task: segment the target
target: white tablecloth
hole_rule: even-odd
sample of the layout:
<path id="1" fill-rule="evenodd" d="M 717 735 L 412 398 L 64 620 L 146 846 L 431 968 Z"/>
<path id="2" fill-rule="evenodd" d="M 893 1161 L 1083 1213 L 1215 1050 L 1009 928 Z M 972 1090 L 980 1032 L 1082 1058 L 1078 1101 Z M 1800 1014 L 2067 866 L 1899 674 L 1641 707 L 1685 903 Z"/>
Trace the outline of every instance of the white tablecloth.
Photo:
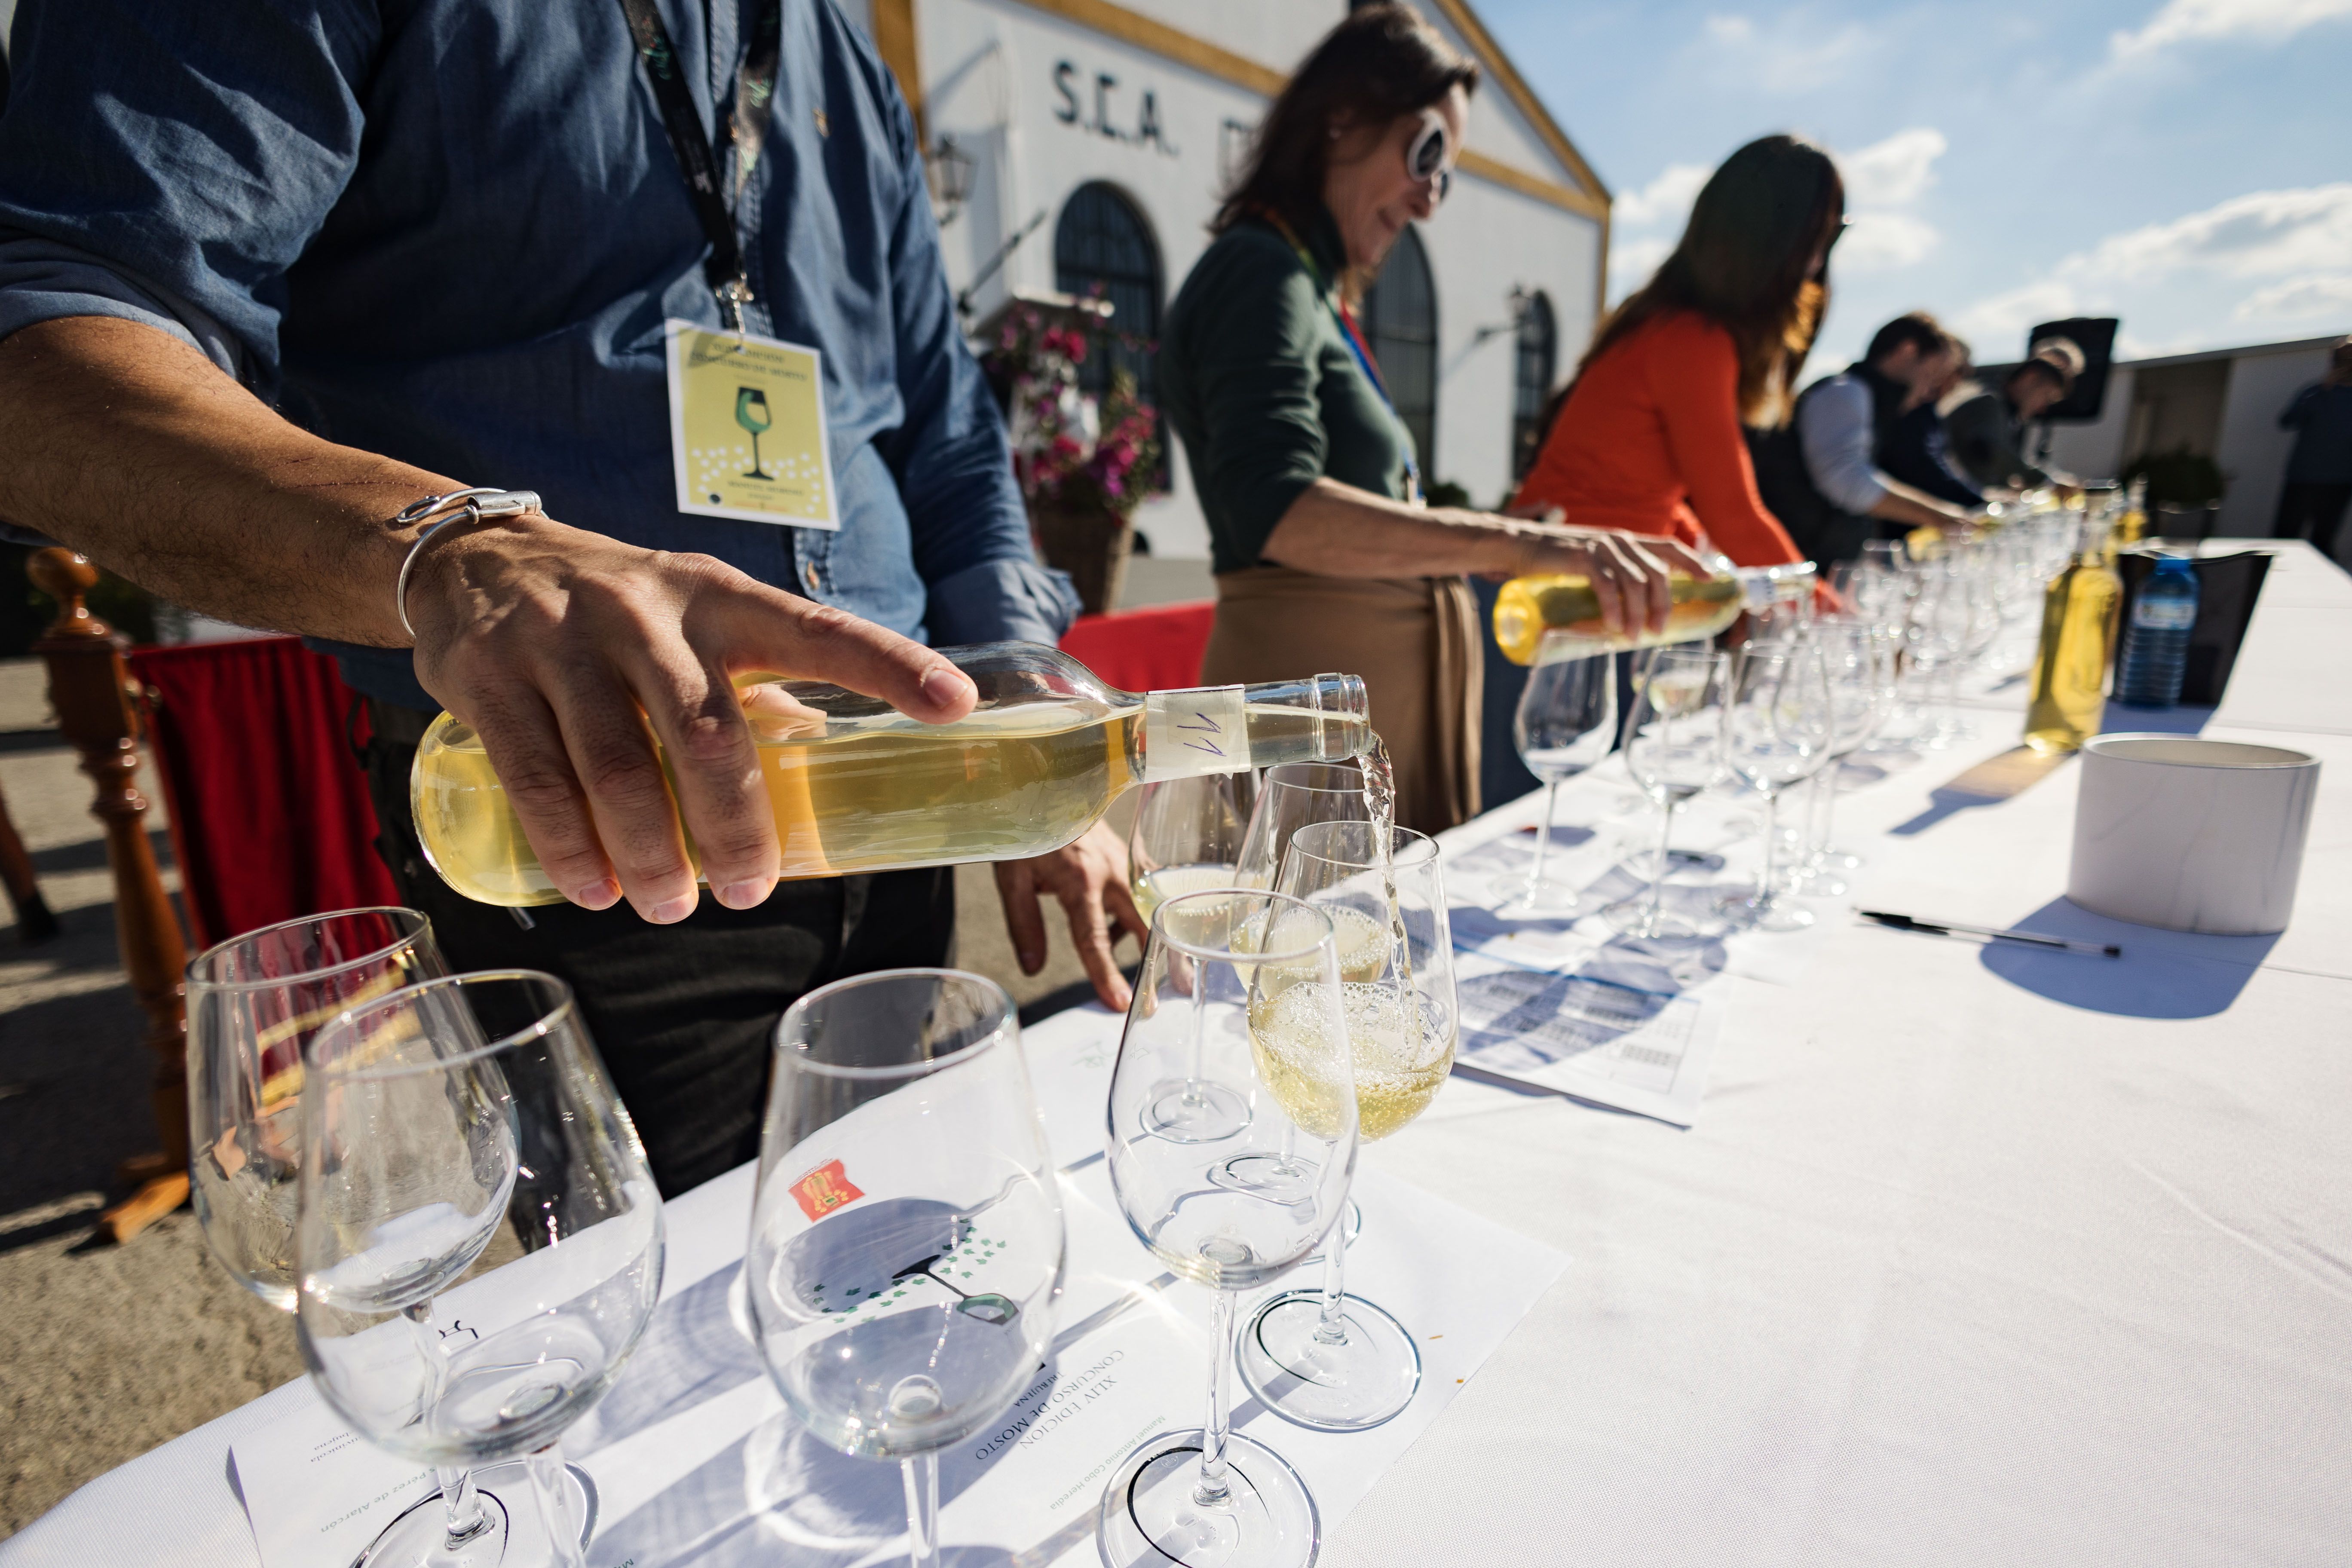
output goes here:
<path id="1" fill-rule="evenodd" d="M 1571 1255 L 1575 1264 L 1334 1534 L 1329 1560 L 1352 1565 L 1447 1563 L 2219 1564 L 2351 1563 L 2352 1139 L 2352 585 L 2305 547 L 2289 548 L 2210 734 L 2308 749 L 2326 762 L 2294 924 L 2279 939 L 2192 938 L 2103 921 L 2061 902 L 2076 770 L 2063 764 L 2010 800 L 1937 789 L 2013 741 L 2015 713 L 1979 708 L 1982 736 L 1849 797 L 1840 825 L 1871 857 L 1854 892 L 1870 906 L 2120 941 L 2121 962 L 1990 949 L 1832 920 L 1801 987 L 1721 976 L 1734 1008 L 1695 1130 L 1458 1080 L 1415 1127 L 1365 1152 L 1365 1161 Z M 226 1441 L 264 1415 L 280 1391 L 99 1480 L 5 1545 L 14 1563 L 250 1563 L 250 1543 L 221 1471 Z M 1534 815 L 1525 801 L 1456 831 L 1456 843 L 1514 827 Z"/>

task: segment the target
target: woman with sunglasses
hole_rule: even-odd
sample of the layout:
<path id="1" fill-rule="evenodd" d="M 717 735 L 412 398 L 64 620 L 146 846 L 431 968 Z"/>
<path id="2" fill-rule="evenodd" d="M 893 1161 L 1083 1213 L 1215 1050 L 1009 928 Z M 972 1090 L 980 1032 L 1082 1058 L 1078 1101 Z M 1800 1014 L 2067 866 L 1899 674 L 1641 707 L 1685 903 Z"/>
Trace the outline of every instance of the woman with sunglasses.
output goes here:
<path id="1" fill-rule="evenodd" d="M 1263 121 L 1250 156 L 1212 227 L 1218 236 L 1181 286 L 1160 337 L 1162 405 L 1183 443 L 1212 537 L 1219 604 L 1202 679 L 1218 684 L 1293 679 L 1336 668 L 1361 675 L 1397 772 L 1400 824 L 1435 833 L 1478 811 L 1481 627 L 1464 574 L 1591 573 L 1612 621 L 1662 626 L 1669 567 L 1697 564 L 1681 548 L 1648 549 L 1629 536 L 1420 504 L 1424 477 L 1354 316 L 1355 303 L 1409 222 L 1432 218 L 1450 184 L 1478 70 L 1405 5 L 1378 4 L 1354 11 L 1303 62 Z"/>
<path id="2" fill-rule="evenodd" d="M 1627 298 L 1604 321 L 1554 414 L 1540 452 L 1517 496 L 1518 510 L 1558 508 L 1575 520 L 1713 547 L 1741 565 L 1776 564 L 1803 557 L 1760 499 L 1743 426 L 1777 426 L 1787 422 L 1796 381 L 1827 305 L 1827 257 L 1845 225 L 1841 176 L 1825 151 L 1797 137 L 1773 134 L 1735 152 L 1701 189 L 1679 244 L 1645 286 Z"/>

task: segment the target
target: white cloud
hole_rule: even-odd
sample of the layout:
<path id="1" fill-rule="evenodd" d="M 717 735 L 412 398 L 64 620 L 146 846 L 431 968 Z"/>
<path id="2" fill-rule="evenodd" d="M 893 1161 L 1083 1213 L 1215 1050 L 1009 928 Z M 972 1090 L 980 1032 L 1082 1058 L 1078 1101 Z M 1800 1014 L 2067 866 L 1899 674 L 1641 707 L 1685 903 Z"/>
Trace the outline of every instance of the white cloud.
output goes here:
<path id="1" fill-rule="evenodd" d="M 2113 57 L 2120 61 L 2143 57 L 2177 44 L 2242 37 L 2262 43 L 2277 43 L 2313 25 L 2352 15 L 2352 0 L 2169 0 L 2137 31 L 2117 31 L 2110 37 Z"/>
<path id="2" fill-rule="evenodd" d="M 2336 267 L 2352 255 L 2352 182 L 2305 188 L 2254 193 L 2227 200 L 2201 212 L 2105 238 L 2090 252 L 2060 264 L 2076 267 L 2089 275 L 2146 279 L 2195 268 L 2242 277 L 2263 277 Z"/>
<path id="3" fill-rule="evenodd" d="M 1672 252 L 1673 239 L 1653 237 L 1616 240 L 1610 248 L 1608 279 L 1612 302 L 1646 283 L 1659 264 Z"/>
<path id="4" fill-rule="evenodd" d="M 1784 94 L 1809 92 L 1834 83 L 1881 40 L 1861 26 L 1847 26 L 1823 37 L 1811 17 L 1799 16 L 1768 33 L 1748 16 L 1731 14 L 1708 16 L 1702 26 L 1705 37 L 1717 52 L 1737 63 L 1744 84 Z"/>
<path id="5" fill-rule="evenodd" d="M 1690 206 L 1713 171 L 1706 165 L 1677 163 L 1669 166 L 1639 190 L 1620 195 L 1615 201 L 1612 216 L 1617 223 L 1630 227 L 1646 227 L 1655 224 L 1669 224 L 1678 230 L 1687 216 Z"/>
<path id="6" fill-rule="evenodd" d="M 1930 126 L 1907 129 L 1837 160 L 1851 205 L 1865 208 L 1885 205 L 1906 205 L 1916 200 L 1933 182 L 1935 162 L 1949 149 L 1947 136 Z"/>
<path id="7" fill-rule="evenodd" d="M 1938 231 L 1923 220 L 1910 214 L 1885 212 L 1855 216 L 1835 255 L 1837 270 L 1866 273 L 1894 270 L 1916 264 L 1930 255 L 1941 239 Z"/>
<path id="8" fill-rule="evenodd" d="M 2069 283 L 2053 279 L 2030 283 L 1979 301 L 1951 319 L 1951 329 L 1970 342 L 1979 361 L 1999 362 L 2010 355 L 2010 344 L 2021 342 L 2032 324 L 2084 313 L 2080 299 Z"/>
<path id="9" fill-rule="evenodd" d="M 2259 289 L 2239 304 L 2233 313 L 2236 319 L 2249 321 L 2294 321 L 2317 317 L 2331 318 L 2338 321 L 2352 320 L 2352 272 L 2304 274 Z"/>
<path id="10" fill-rule="evenodd" d="M 2041 320 L 2092 311 L 2126 314 L 2133 294 L 2186 279 L 2274 279 L 2249 294 L 2233 312 L 2239 320 L 2293 320 L 2352 312 L 2352 274 L 2343 268 L 2352 252 L 2352 182 L 2320 186 L 2247 194 L 2176 219 L 2114 235 L 2062 258 L 2042 278 L 1979 301 L 1955 317 L 1956 330 L 1990 342 L 2007 342 Z"/>

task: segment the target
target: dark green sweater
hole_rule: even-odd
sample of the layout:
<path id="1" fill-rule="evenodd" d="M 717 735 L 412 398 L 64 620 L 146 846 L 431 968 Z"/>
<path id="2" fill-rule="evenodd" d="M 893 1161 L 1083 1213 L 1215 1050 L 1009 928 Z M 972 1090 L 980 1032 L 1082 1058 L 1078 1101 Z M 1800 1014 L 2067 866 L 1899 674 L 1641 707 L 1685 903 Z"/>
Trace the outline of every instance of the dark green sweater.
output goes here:
<path id="1" fill-rule="evenodd" d="M 1251 219 L 1216 239 L 1191 271 L 1171 307 L 1162 331 L 1158 370 L 1163 409 L 1182 441 L 1211 534 L 1214 571 L 1223 573 L 1257 565 L 1265 542 L 1297 496 L 1320 476 L 1393 499 L 1403 499 L 1410 437 L 1359 364 L 1312 275 L 1285 237 L 1269 225 Z M 1302 235 L 1327 279 L 1337 278 L 1343 251 L 1335 223 L 1320 207 Z"/>

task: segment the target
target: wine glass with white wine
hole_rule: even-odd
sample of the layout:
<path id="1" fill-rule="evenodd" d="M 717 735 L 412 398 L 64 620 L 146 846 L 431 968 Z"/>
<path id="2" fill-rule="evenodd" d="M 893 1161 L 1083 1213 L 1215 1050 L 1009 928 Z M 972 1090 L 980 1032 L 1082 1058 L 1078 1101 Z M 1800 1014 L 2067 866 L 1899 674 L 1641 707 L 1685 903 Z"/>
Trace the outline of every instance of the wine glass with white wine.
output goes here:
<path id="1" fill-rule="evenodd" d="M 1237 885 L 1242 847 L 1256 795 L 1255 773 L 1202 774 L 1146 783 L 1128 840 L 1130 889 L 1139 911 L 1147 923 L 1159 904 L 1170 897 L 1210 888 Z"/>
<path id="2" fill-rule="evenodd" d="M 1330 1237 L 1352 1171 L 1358 1133 L 1357 1098 L 1331 919 L 1322 909 L 1282 895 L 1213 891 L 1171 899 L 1157 911 L 1114 1068 L 1107 1115 L 1109 1181 L 1132 1233 L 1171 1271 L 1213 1291 L 1208 1411 L 1203 1427 L 1161 1434 L 1139 1446 L 1115 1468 L 1097 1512 L 1097 1542 L 1105 1568 L 1304 1568 L 1315 1560 L 1321 1542 L 1318 1510 L 1302 1478 L 1274 1450 L 1231 1431 L 1229 1382 L 1235 1292 L 1269 1284 Z M 1171 1083 L 1192 1075 L 1219 1085 L 1252 1110 L 1244 1126 L 1215 1142 L 1180 1142 L 1154 1130 L 1150 1113 Z"/>
<path id="3" fill-rule="evenodd" d="M 1292 837 L 1276 890 L 1305 900 L 1331 918 L 1336 931 L 1369 932 L 1371 941 L 1339 939 L 1340 976 L 1359 1110 L 1360 1143 L 1390 1136 L 1414 1120 L 1443 1089 L 1454 1061 L 1458 1019 L 1449 921 L 1438 849 L 1433 839 L 1409 829 L 1393 829 L 1387 855 L 1379 852 L 1370 823 L 1327 822 L 1303 827 Z M 1359 1430 L 1389 1420 L 1409 1404 L 1420 1383 L 1421 1361 L 1413 1335 L 1391 1312 L 1346 1290 L 1345 1247 L 1336 1237 L 1325 1246 L 1322 1286 L 1274 1296 L 1244 1327 L 1235 1352 L 1244 1384 L 1271 1409 L 1299 1425 L 1328 1431 Z"/>

